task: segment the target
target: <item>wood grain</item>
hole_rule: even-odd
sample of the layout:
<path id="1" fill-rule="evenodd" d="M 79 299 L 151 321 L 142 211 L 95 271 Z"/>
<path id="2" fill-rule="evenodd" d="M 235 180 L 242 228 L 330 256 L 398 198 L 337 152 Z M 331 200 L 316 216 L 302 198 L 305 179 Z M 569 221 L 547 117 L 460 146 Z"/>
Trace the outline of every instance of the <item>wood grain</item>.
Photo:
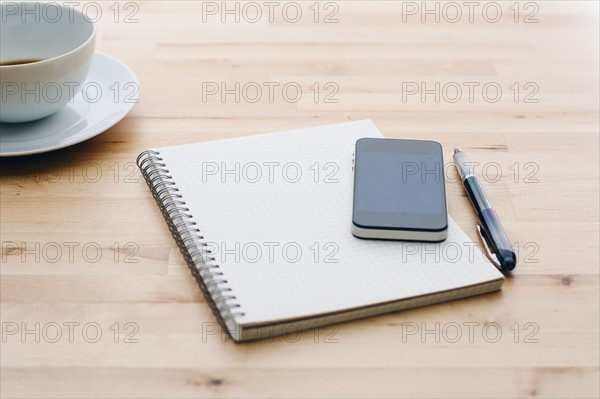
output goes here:
<path id="1" fill-rule="evenodd" d="M 265 15 L 254 24 L 243 20 L 257 15 L 240 13 L 240 22 L 202 13 L 210 2 L 153 2 L 116 3 L 120 13 L 116 19 L 113 2 L 102 3 L 97 49 L 121 59 L 140 77 L 140 101 L 124 121 L 89 141 L 51 153 L 3 160 L 0 197 L 2 254 L 0 288 L 2 330 L 0 392 L 2 397 L 591 397 L 599 397 L 599 80 L 598 3 L 589 1 L 563 2 L 520 2 L 517 24 L 509 2 L 500 2 L 503 18 L 491 24 L 478 11 L 470 23 L 466 14 L 456 23 L 406 13 L 408 2 L 320 2 L 319 23 L 314 22 L 313 2 L 300 2 L 303 18 L 292 24 L 276 12 L 272 23 Z M 501 292 L 237 346 L 222 333 L 186 267 L 151 196 L 133 162 L 143 149 L 347 121 L 370 117 L 386 136 L 438 140 L 443 144 L 447 161 L 456 145 L 482 166 L 483 184 L 517 250 L 522 261 Z M 287 101 L 279 90 L 271 102 L 266 91 L 257 102 L 216 95 L 203 98 L 203 84 L 224 84 L 229 88 L 250 83 L 294 83 L 303 90 L 299 101 Z M 450 213 L 475 242 L 475 217 L 463 191 L 448 168 L 448 201 Z M 458 102 L 447 96 L 411 94 L 412 83 L 429 89 L 450 84 L 466 89 Z M 500 86 L 503 94 L 493 103 L 480 88 L 489 83 Z M 327 82 L 336 86 L 333 102 L 324 102 Z M 478 83 L 470 102 L 465 82 Z M 337 23 L 322 23 L 333 9 Z M 533 9 L 537 23 L 522 22 Z M 523 101 L 536 88 L 532 103 Z M 137 22 L 124 23 L 130 12 Z M 427 2 L 442 9 L 447 3 Z"/>

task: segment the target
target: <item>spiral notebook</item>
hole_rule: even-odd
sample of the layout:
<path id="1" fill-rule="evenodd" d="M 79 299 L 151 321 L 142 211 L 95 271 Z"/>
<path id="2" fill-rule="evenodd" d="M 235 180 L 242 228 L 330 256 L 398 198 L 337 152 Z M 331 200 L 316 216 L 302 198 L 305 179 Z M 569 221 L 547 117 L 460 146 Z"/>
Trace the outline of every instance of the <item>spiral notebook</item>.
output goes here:
<path id="1" fill-rule="evenodd" d="M 187 263 L 215 314 L 235 341 L 252 340 L 489 292 L 500 289 L 504 278 L 453 220 L 449 220 L 448 238 L 442 244 L 362 240 L 351 235 L 353 176 L 352 166 L 355 141 L 362 137 L 382 137 L 372 122 L 367 120 L 291 131 L 147 150 L 138 156 L 138 164 Z"/>

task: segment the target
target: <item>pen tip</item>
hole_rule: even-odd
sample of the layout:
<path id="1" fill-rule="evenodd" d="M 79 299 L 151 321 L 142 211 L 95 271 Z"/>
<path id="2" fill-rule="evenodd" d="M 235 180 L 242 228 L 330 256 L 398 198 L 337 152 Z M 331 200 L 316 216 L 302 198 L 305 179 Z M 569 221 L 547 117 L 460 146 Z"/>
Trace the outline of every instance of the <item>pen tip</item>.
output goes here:
<path id="1" fill-rule="evenodd" d="M 461 151 L 457 148 L 454 148 L 454 154 L 455 154 Z"/>

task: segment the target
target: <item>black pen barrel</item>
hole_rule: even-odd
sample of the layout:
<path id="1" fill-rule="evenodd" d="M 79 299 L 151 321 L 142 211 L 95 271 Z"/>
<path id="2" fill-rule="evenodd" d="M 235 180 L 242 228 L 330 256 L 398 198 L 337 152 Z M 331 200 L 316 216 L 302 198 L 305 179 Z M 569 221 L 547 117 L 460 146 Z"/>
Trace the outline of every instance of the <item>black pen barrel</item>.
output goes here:
<path id="1" fill-rule="evenodd" d="M 473 174 L 464 180 L 463 183 L 466 190 L 469 198 L 477 214 L 478 214 L 483 210 L 491 207 L 486 197 L 482 187 L 479 182 L 477 178 Z"/>
<path id="2" fill-rule="evenodd" d="M 513 270 L 516 265 L 516 255 L 513 250 L 499 219 L 495 211 L 491 208 L 487 208 L 478 213 L 478 216 L 486 235 L 487 234 L 494 253 L 503 269 L 508 270 Z"/>
<path id="3" fill-rule="evenodd" d="M 473 174 L 464 180 L 463 182 L 469 198 L 476 212 L 482 226 L 489 239 L 489 243 L 492 247 L 492 249 L 503 269 L 508 270 L 513 270 L 516 265 L 516 255 L 512 248 L 496 212 L 492 209 L 478 180 Z"/>

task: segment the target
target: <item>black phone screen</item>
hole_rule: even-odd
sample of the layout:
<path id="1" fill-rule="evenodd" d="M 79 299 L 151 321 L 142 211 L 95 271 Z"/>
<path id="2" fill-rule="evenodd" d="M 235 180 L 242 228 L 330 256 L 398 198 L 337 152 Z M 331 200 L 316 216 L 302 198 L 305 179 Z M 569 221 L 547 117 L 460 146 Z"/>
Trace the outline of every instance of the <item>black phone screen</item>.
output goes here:
<path id="1" fill-rule="evenodd" d="M 358 140 L 356 145 L 355 164 L 353 222 L 358 226 L 380 228 L 426 230 L 444 229 L 447 225 L 447 219 L 443 156 L 441 144 L 431 141 L 367 138 Z"/>

